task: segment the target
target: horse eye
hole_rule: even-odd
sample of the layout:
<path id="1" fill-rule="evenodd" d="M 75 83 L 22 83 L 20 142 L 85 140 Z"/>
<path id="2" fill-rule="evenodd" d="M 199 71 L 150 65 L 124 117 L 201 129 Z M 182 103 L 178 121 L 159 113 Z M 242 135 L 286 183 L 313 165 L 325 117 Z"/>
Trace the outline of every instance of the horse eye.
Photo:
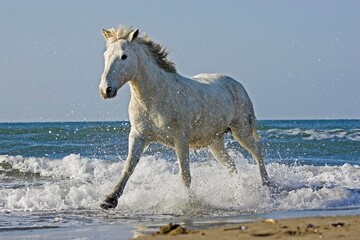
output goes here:
<path id="1" fill-rule="evenodd" d="M 124 54 L 122 55 L 121 56 L 121 60 L 124 60 L 128 57 L 126 56 L 128 55 Z"/>

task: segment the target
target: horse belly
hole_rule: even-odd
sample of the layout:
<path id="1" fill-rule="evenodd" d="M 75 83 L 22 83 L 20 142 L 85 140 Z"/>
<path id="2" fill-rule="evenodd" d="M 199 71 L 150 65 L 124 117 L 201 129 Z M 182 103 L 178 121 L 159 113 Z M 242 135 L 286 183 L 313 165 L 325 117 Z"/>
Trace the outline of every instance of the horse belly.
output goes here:
<path id="1" fill-rule="evenodd" d="M 221 97 L 217 96 L 212 98 L 208 95 L 203 96 L 204 99 L 197 101 L 203 103 L 199 105 L 197 111 L 193 112 L 193 116 L 192 121 L 189 125 L 191 125 L 191 129 L 189 133 L 189 142 L 191 146 L 198 147 L 205 147 L 211 144 L 215 140 L 224 134 L 232 121 L 235 113 L 234 108 L 235 110 L 234 104 L 230 95 L 225 90 Z"/>
<path id="2" fill-rule="evenodd" d="M 199 148 L 206 147 L 213 143 L 215 140 L 219 138 L 219 136 L 224 134 L 225 132 L 224 130 L 222 133 L 216 134 L 211 134 L 204 136 L 203 135 L 201 136 L 194 135 L 190 137 L 189 142 L 190 149 L 191 148 Z"/>
<path id="3" fill-rule="evenodd" d="M 234 115 L 232 111 L 228 111 L 223 108 L 222 111 L 217 114 L 211 114 L 197 115 L 195 121 L 191 125 L 189 133 L 188 132 L 190 146 L 195 147 L 206 147 L 214 141 L 220 137 L 224 135 L 230 124 Z"/>
<path id="4" fill-rule="evenodd" d="M 208 146 L 225 133 L 228 127 L 230 122 L 226 119 L 220 119 L 219 117 L 218 121 L 207 122 L 209 124 L 202 124 L 198 125 L 193 122 L 188 122 L 184 121 L 182 126 L 176 125 L 178 126 L 165 125 L 159 126 L 156 124 L 148 124 L 152 126 L 149 128 L 139 130 L 139 132 L 146 136 L 147 139 L 151 142 L 156 142 L 167 146 L 174 147 L 174 141 L 177 136 L 179 132 L 185 132 L 188 137 L 189 145 L 192 148 L 199 148 Z"/>

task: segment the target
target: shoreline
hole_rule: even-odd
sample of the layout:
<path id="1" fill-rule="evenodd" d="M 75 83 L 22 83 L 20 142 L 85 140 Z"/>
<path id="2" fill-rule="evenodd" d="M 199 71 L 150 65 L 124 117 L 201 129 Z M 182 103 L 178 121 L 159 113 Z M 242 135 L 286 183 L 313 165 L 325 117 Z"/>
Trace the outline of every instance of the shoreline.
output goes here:
<path id="1" fill-rule="evenodd" d="M 109 221 L 94 222 L 89 224 L 70 226 L 46 226 L 39 224 L 33 226 L 29 228 L 20 227 L 9 229 L 0 229 L 1 239 L 23 240 L 28 239 L 115 239 L 123 240 L 134 239 L 142 240 L 181 239 L 187 240 L 200 239 L 221 239 L 223 240 L 244 239 L 341 239 L 360 240 L 360 208 L 356 207 L 349 209 L 284 211 L 245 215 L 211 217 L 179 216 L 163 219 L 144 220 L 132 221 L 114 218 Z M 156 234 L 160 227 L 168 225 L 171 222 L 175 224 L 180 223 L 185 230 L 177 229 L 173 234 L 168 233 L 160 235 Z M 185 234 L 171 235 L 176 233 L 187 233 Z M 6 217 L 2 220 L 6 221 Z"/>
<path id="2" fill-rule="evenodd" d="M 188 230 L 180 226 L 178 227 L 173 225 L 173 230 L 168 231 L 170 226 L 167 226 L 168 229 L 163 229 L 162 233 L 156 233 L 140 236 L 132 239 L 144 240 L 159 239 L 189 240 L 202 239 L 210 240 L 221 239 L 225 240 L 236 239 L 285 239 L 341 239 L 360 240 L 360 214 L 355 215 L 345 216 L 329 216 L 307 217 L 300 217 L 275 220 L 271 218 L 249 222 L 246 222 L 210 227 L 199 229 Z"/>

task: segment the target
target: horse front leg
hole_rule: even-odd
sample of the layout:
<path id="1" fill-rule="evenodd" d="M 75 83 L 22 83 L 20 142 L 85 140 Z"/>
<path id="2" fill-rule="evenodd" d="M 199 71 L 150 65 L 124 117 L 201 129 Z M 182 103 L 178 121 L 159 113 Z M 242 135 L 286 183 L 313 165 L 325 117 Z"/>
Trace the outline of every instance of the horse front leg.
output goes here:
<path id="1" fill-rule="evenodd" d="M 190 168 L 189 159 L 189 146 L 188 139 L 183 133 L 180 137 L 176 138 L 174 143 L 175 147 L 176 154 L 178 159 L 179 167 L 179 172 L 180 178 L 182 181 L 185 187 L 189 190 L 191 182 Z"/>
<path id="2" fill-rule="evenodd" d="M 107 196 L 105 200 L 100 204 L 101 208 L 106 209 L 115 208 L 118 203 L 118 199 L 122 194 L 128 180 L 131 175 L 135 169 L 136 166 L 140 159 L 142 153 L 146 145 L 146 142 L 141 135 L 136 132 L 132 130 L 129 135 L 129 152 L 126 160 L 125 165 L 122 171 L 120 179 L 111 194 Z"/>

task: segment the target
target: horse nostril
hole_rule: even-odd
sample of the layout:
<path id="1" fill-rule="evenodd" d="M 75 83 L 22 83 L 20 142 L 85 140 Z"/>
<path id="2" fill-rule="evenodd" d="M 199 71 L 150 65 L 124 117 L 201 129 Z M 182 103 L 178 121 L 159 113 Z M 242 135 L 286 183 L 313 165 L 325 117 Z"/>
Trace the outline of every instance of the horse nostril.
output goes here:
<path id="1" fill-rule="evenodd" d="M 112 92 L 112 88 L 111 87 L 107 87 L 106 90 L 106 94 L 108 95 Z"/>

